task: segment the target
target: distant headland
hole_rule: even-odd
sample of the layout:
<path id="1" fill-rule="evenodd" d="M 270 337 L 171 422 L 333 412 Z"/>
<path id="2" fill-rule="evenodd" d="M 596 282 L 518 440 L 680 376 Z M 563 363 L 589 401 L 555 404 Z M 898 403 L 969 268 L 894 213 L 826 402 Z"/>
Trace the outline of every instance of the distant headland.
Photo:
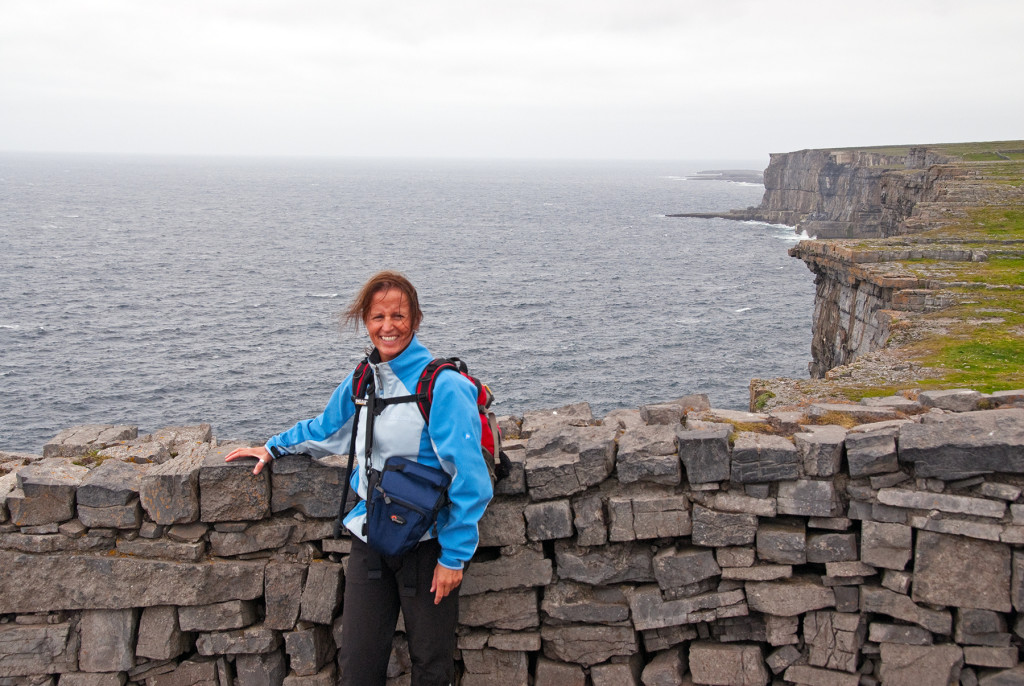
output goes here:
<path id="1" fill-rule="evenodd" d="M 991 142 L 806 150 L 772 155 L 764 176 L 765 193 L 759 206 L 719 214 L 677 213 L 671 217 L 718 217 L 786 224 L 816 239 L 801 241 L 789 254 L 804 260 L 817 277 L 810 380 L 753 380 L 751 386 L 751 404 L 760 408 L 790 405 L 821 397 L 852 399 L 915 389 L 965 386 L 991 391 L 1024 387 L 1024 257 L 1024 140 Z"/>

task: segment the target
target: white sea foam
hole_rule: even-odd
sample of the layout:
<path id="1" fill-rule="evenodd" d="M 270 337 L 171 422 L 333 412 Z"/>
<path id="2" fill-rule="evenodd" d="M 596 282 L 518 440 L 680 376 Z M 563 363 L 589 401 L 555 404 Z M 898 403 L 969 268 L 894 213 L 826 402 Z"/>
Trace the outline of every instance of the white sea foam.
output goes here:
<path id="1" fill-rule="evenodd" d="M 340 293 L 310 293 L 308 297 L 316 298 L 320 298 L 329 299 L 338 298 Z"/>
<path id="2" fill-rule="evenodd" d="M 749 311 L 753 308 L 749 307 L 744 307 L 736 310 L 735 309 L 735 313 L 741 313 Z"/>

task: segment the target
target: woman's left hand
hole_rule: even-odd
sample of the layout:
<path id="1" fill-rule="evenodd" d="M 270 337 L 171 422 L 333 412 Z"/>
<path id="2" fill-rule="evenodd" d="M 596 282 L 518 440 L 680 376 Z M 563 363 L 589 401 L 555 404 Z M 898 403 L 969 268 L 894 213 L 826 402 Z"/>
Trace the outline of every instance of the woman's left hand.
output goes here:
<path id="1" fill-rule="evenodd" d="M 460 585 L 463 577 L 463 571 L 450 569 L 438 563 L 435 568 L 431 587 L 430 591 L 435 593 L 435 605 L 439 604 L 443 598 L 447 596 Z"/>

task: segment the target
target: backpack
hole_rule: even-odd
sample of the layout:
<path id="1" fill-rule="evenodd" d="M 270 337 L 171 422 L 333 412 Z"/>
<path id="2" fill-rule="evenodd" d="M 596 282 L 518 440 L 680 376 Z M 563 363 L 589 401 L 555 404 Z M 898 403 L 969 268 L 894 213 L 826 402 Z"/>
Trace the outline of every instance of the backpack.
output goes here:
<path id="1" fill-rule="evenodd" d="M 356 416 L 354 417 L 349 459 L 344 480 L 344 492 L 334 530 L 335 538 L 339 537 L 342 529 L 355 453 L 358 414 L 363 406 L 368 406 L 369 416 L 366 444 L 366 455 L 371 454 L 373 418 L 389 405 L 410 402 L 415 402 L 428 428 L 434 388 L 438 375 L 443 371 L 449 369 L 461 374 L 473 384 L 477 391 L 477 407 L 481 423 L 481 458 L 487 467 L 492 486 L 510 474 L 511 462 L 502 449 L 502 438 L 495 414 L 490 408 L 494 398 L 489 388 L 469 373 L 467 365 L 458 357 L 447 358 L 435 358 L 426 366 L 417 383 L 415 394 L 385 398 L 377 398 L 372 387 L 372 374 L 369 360 L 365 359 L 357 365 L 352 382 L 352 398 L 356 405 Z"/>

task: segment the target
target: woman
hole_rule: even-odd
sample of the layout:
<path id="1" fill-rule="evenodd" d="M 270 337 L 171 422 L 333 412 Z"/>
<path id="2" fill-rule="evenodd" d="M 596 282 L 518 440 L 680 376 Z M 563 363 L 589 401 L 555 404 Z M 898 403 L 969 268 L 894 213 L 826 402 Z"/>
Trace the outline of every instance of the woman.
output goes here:
<path id="1" fill-rule="evenodd" d="M 356 469 L 350 483 L 361 499 L 345 518 L 345 526 L 354 534 L 346 577 L 341 654 L 341 683 L 356 686 L 384 684 L 399 608 L 403 615 L 413 667 L 412 685 L 431 686 L 453 683 L 455 632 L 458 615 L 458 585 L 478 543 L 477 524 L 493 494 L 489 474 L 481 456 L 481 429 L 474 385 L 456 372 L 437 376 L 428 425 L 414 403 L 388 404 L 373 422 L 372 467 L 379 471 L 388 457 L 401 456 L 446 471 L 452 478 L 448 491 L 449 504 L 440 512 L 436 525 L 413 550 L 399 557 L 381 556 L 367 545 L 363 527 L 366 515 L 365 410 L 358 413 Z M 378 397 L 397 397 L 414 393 L 420 375 L 433 356 L 415 337 L 422 317 L 415 288 L 402 274 L 386 271 L 374 275 L 362 288 L 345 315 L 349 322 L 363 322 L 374 349 L 369 358 Z M 316 457 L 348 453 L 356 407 L 352 397 L 352 372 L 333 393 L 323 413 L 269 439 L 264 447 L 238 449 L 227 455 L 226 461 L 256 456 L 255 475 L 278 454 L 308 453 Z"/>

